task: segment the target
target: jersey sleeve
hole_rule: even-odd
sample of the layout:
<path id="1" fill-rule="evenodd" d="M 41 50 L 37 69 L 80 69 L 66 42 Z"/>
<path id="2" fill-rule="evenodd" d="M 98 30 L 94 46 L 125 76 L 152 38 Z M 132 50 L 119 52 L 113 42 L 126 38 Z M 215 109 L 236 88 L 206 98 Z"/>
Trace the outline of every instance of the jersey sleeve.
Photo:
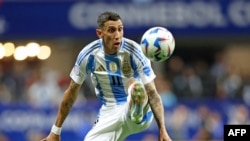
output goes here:
<path id="1" fill-rule="evenodd" d="M 83 55 L 85 51 L 84 48 L 79 54 L 76 61 L 74 66 L 71 71 L 70 74 L 71 79 L 76 83 L 81 85 L 83 83 L 87 76 L 87 59 L 88 59 L 87 57 L 83 57 Z"/>
<path id="2" fill-rule="evenodd" d="M 146 84 L 154 80 L 156 76 L 152 68 L 150 60 L 144 55 L 141 49 L 139 44 L 135 42 L 134 41 L 135 50 L 136 48 L 134 55 L 134 59 L 137 65 L 136 69 L 139 74 L 141 81 L 142 79 L 143 84 Z"/>

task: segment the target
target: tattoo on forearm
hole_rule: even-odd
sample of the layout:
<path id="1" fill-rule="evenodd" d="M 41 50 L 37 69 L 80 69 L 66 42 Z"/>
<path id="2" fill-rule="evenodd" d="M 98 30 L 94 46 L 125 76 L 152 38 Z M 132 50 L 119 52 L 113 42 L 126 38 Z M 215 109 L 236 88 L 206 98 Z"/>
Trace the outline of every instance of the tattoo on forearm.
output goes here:
<path id="1" fill-rule="evenodd" d="M 62 106 L 61 111 L 63 115 L 67 115 L 72 107 L 74 102 L 74 99 L 72 95 L 69 95 L 69 97 L 66 102 L 65 100 L 62 104 Z"/>
<path id="2" fill-rule="evenodd" d="M 146 89 L 149 99 L 149 103 L 154 114 L 156 121 L 158 125 L 159 126 L 163 126 L 164 124 L 164 112 L 161 99 L 160 96 L 156 90 L 154 86 L 155 85 L 148 85 L 147 84 Z"/>
<path id="3" fill-rule="evenodd" d="M 72 81 L 69 87 L 65 92 L 62 102 L 60 106 L 60 111 L 58 112 L 60 112 L 57 123 L 60 125 L 62 124 L 69 113 L 77 97 L 77 94 L 79 87 L 74 83 Z"/>

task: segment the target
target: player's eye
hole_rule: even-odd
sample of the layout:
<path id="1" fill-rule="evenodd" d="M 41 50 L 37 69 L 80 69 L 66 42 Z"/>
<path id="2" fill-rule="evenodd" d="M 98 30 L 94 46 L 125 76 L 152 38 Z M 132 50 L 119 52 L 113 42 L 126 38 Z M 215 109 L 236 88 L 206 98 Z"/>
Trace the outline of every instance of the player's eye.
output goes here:
<path id="1" fill-rule="evenodd" d="M 114 28 L 109 28 L 108 31 L 109 33 L 113 33 L 117 30 Z"/>
<path id="2" fill-rule="evenodd" d="M 119 32 L 123 31 L 123 27 L 121 27 L 119 28 L 118 29 Z"/>

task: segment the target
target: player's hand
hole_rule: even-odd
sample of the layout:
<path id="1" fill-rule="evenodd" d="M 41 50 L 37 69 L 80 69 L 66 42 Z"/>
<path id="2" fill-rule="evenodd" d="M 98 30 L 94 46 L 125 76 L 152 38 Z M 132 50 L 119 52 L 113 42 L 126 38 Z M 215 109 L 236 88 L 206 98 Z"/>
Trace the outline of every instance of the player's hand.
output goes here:
<path id="1" fill-rule="evenodd" d="M 159 137 L 159 141 L 172 141 L 172 139 L 168 136 L 166 137 Z"/>
<path id="2" fill-rule="evenodd" d="M 50 133 L 47 137 L 39 141 L 60 141 L 60 136 L 53 133 Z"/>
<path id="3" fill-rule="evenodd" d="M 160 131 L 159 137 L 159 141 L 172 141 L 172 139 L 171 139 L 166 131 Z"/>

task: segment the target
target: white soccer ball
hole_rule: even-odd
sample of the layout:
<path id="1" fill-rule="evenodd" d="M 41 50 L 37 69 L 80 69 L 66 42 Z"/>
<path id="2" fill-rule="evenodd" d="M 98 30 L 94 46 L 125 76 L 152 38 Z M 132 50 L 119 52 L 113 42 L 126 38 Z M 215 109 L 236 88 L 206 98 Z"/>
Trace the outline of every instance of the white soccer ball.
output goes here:
<path id="1" fill-rule="evenodd" d="M 165 28 L 163 27 L 153 27 L 149 29 L 143 34 L 143 35 L 140 43 L 142 50 L 146 57 L 155 62 L 162 62 L 170 58 L 174 51 L 175 47 L 175 40 L 171 32 Z"/>

